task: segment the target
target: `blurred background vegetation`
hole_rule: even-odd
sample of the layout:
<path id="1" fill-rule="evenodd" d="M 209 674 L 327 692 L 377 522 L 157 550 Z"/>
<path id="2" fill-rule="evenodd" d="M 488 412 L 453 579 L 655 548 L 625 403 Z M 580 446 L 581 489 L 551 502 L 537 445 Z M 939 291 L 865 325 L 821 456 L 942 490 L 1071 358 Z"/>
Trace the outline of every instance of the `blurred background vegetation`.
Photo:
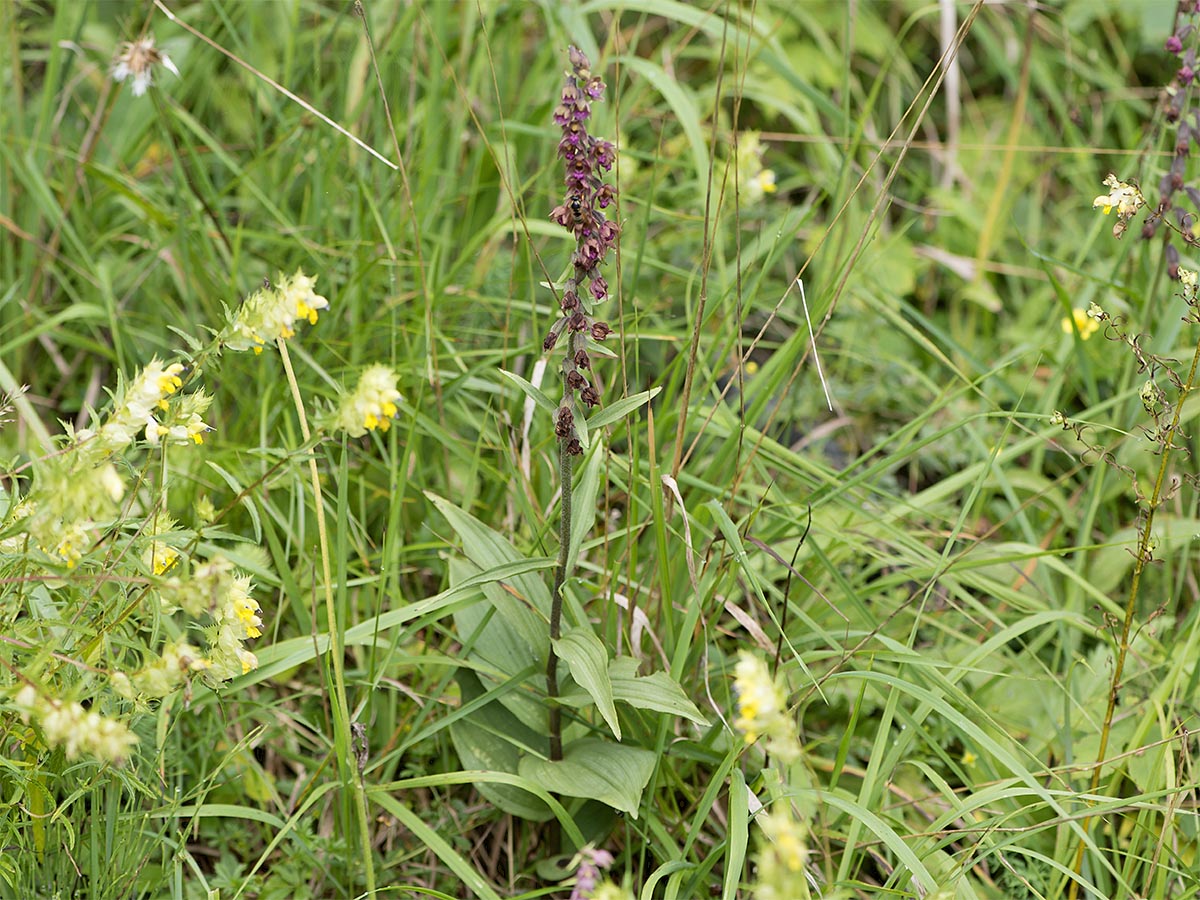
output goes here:
<path id="1" fill-rule="evenodd" d="M 1163 43 L 1177 27 L 1175 3 L 679 2 L 364 2 L 315 2 L 11 2 L 0 5 L 7 62 L 0 77 L 0 388 L 29 387 L 0 432 L 7 494 L 20 493 L 25 463 L 52 450 L 41 435 L 85 424 L 121 374 L 208 342 L 246 295 L 281 271 L 315 273 L 332 307 L 291 345 L 310 412 L 328 408 L 361 367 L 382 360 L 398 370 L 404 406 L 388 434 L 317 445 L 335 544 L 336 605 L 352 718 L 364 725 L 372 866 L 380 896 L 565 896 L 547 865 L 550 826 L 509 815 L 474 785 L 448 726 L 462 705 L 463 636 L 445 611 L 374 629 L 374 617 L 438 595 L 466 541 L 432 502 L 445 496 L 531 557 L 554 555 L 557 461 L 550 416 L 525 421 L 525 396 L 499 370 L 543 381 L 541 340 L 559 311 L 544 282 L 561 278 L 572 246 L 547 215 L 564 198 L 553 117 L 570 43 L 584 49 L 609 86 L 592 131 L 617 143 L 621 249 L 609 273 L 614 358 L 596 361 L 607 402 L 659 387 L 655 400 L 609 429 L 600 493 L 573 590 L 608 647 L 676 680 L 712 724 L 625 714 L 625 742 L 654 751 L 657 765 L 636 817 L 577 803 L 569 807 L 582 834 L 617 856 L 609 875 L 642 897 L 753 896 L 751 809 L 730 802 L 735 780 L 765 798 L 764 755 L 731 732 L 733 657 L 748 647 L 778 660 L 801 732 L 806 778 L 783 786 L 808 824 L 813 896 L 1065 897 L 1088 810 L 1083 897 L 1197 896 L 1197 617 L 1195 490 L 1187 482 L 1158 514 L 1156 561 L 1147 571 L 1098 805 L 1087 804 L 1140 512 L 1124 465 L 1145 485 L 1159 467 L 1137 392 L 1146 378 L 1124 344 L 1062 324 L 1093 301 L 1126 320 L 1148 351 L 1188 360 L 1196 340 L 1168 274 L 1163 239 L 1114 238 L 1092 201 L 1109 171 L 1154 193 L 1176 143 L 1159 101 L 1179 66 Z M 11 897 L 357 897 L 367 884 L 329 717 L 316 530 L 294 409 L 275 354 L 222 356 L 203 372 L 215 430 L 202 453 L 171 456 L 170 514 L 186 525 L 206 497 L 265 611 L 258 669 L 218 694 L 199 687 L 140 714 L 140 754 L 123 769 L 10 753 L 0 774 L 0 891 Z M 109 74 L 120 44 L 148 32 L 178 68 L 137 98 Z M 1186 403 L 1180 473 L 1195 472 L 1194 403 Z M 1049 421 L 1056 409 L 1089 426 L 1084 444 Z M 30 616 L 11 590 L 4 620 L 15 629 Z M 799 275 L 833 411 L 817 376 Z M 5 664 L 20 670 L 24 651 L 5 643 Z"/>

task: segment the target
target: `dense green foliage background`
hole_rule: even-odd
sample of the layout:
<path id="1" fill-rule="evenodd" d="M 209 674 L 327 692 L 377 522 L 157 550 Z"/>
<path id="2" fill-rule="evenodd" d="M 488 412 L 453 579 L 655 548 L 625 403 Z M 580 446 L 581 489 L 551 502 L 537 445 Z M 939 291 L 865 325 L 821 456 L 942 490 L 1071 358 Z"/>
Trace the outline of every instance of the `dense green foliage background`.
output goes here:
<path id="1" fill-rule="evenodd" d="M 551 421 L 501 369 L 558 390 L 541 341 L 559 310 L 545 286 L 566 269 L 570 236 L 547 218 L 563 194 L 553 114 L 570 43 L 582 47 L 609 86 L 592 128 L 617 143 L 621 246 L 609 271 L 613 358 L 596 361 L 607 404 L 657 387 L 657 396 L 608 429 L 571 596 L 608 650 L 674 679 L 710 724 L 621 707 L 622 743 L 654 753 L 653 773 L 634 814 L 563 798 L 576 833 L 617 855 L 610 875 L 642 897 L 754 896 L 756 834 L 747 797 L 793 804 L 807 827 L 814 897 L 1066 897 L 1082 840 L 1081 897 L 1187 897 L 1200 894 L 1196 767 L 1198 644 L 1194 399 L 1183 404 L 1183 448 L 1168 460 L 1181 488 L 1157 512 L 1155 562 L 1146 569 L 1099 790 L 1090 791 L 1134 562 L 1139 512 L 1130 474 L 1148 495 L 1161 461 L 1137 393 L 1147 378 L 1124 343 L 1060 325 L 1095 301 L 1159 355 L 1190 361 L 1198 337 L 1165 267 L 1163 239 L 1114 238 L 1092 201 L 1110 171 L 1152 193 L 1171 161 L 1176 131 L 1155 110 L 1178 65 L 1161 47 L 1175 26 L 1173 3 L 968 4 L 799 2 L 364 2 L 365 19 L 349 3 L 5 3 L 0 152 L 0 388 L 28 386 L 0 431 L 6 497 L 17 496 L 65 423 L 83 426 L 122 373 L 202 347 L 263 279 L 304 269 L 331 307 L 288 344 L 311 416 L 329 409 L 363 366 L 384 361 L 399 373 L 404 402 L 390 432 L 316 442 L 333 560 L 334 610 L 351 720 L 362 724 L 369 853 L 361 850 L 350 782 L 355 748 L 336 735 L 316 521 L 296 412 L 276 352 L 209 357 L 198 377 L 215 398 L 204 448 L 145 461 L 144 478 L 169 483 L 169 512 L 188 530 L 204 497 L 219 510 L 215 542 L 254 578 L 267 626 L 255 649 L 261 666 L 218 693 L 199 686 L 136 712 L 140 751 L 123 769 L 22 749 L 20 718 L 7 709 L 0 783 L 0 895 L 18 897 L 351 897 L 373 882 L 380 896 L 566 896 L 550 861 L 557 826 L 504 813 L 450 731 L 507 692 L 544 705 L 535 679 L 481 678 L 464 622 L 480 623 L 487 596 L 414 610 L 482 566 L 478 538 L 444 511 L 460 508 L 533 561 L 556 555 L 558 462 Z M 786 679 L 805 756 L 785 777 L 733 730 L 732 668 L 739 648 L 767 655 Z M 79 572 L 38 573 L 4 557 L 5 678 L 14 691 L 43 629 L 26 585 L 97 584 L 91 600 L 118 594 L 101 542 Z M 146 28 L 176 65 L 140 99 L 110 77 L 113 55 Z M 827 410 L 796 278 L 800 276 L 834 410 Z M 120 623 L 102 614 L 77 626 L 119 642 Z M 1083 442 L 1050 421 L 1056 409 L 1087 426 Z M 751 189 L 762 166 L 776 174 L 773 193 Z M 757 132 L 763 156 L 737 159 Z M 958 47 L 950 78 L 937 61 Z"/>

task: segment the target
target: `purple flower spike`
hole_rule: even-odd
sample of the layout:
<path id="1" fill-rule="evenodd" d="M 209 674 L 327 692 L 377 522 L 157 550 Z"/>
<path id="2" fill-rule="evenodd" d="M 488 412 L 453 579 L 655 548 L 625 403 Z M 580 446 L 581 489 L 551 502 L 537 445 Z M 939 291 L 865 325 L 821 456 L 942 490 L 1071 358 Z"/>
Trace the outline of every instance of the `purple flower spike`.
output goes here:
<path id="1" fill-rule="evenodd" d="M 586 349 L 588 340 L 599 342 L 611 334 L 611 327 L 593 317 L 590 304 L 608 299 L 608 283 L 599 270 L 619 237 L 620 225 L 601 212 L 616 201 L 616 188 L 603 179 L 616 163 L 616 150 L 611 142 L 591 136 L 588 130 L 592 103 L 603 99 L 606 86 L 600 76 L 592 74 L 590 61 L 582 51 L 572 46 L 569 51 L 570 68 L 552 118 L 562 131 L 556 152 L 564 162 L 565 198 L 550 213 L 551 220 L 572 232 L 576 243 L 571 259 L 573 271 L 559 300 L 562 313 L 542 345 L 548 351 L 554 348 L 561 334 L 567 343 L 563 367 L 564 401 L 556 417 L 555 432 L 568 454 L 575 455 L 584 452 L 574 424 L 580 406 L 591 407 L 600 404 L 600 389 L 582 371 L 591 369 L 591 359 Z"/>

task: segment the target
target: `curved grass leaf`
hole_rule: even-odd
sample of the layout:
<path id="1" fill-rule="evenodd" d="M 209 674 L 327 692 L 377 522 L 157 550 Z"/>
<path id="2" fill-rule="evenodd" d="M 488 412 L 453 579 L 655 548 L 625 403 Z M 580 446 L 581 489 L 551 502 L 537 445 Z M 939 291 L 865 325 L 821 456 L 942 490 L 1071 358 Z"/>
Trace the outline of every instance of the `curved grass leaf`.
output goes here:
<path id="1" fill-rule="evenodd" d="M 402 823 L 451 870 L 474 895 L 485 900 L 500 900 L 499 896 L 483 878 L 472 864 L 455 851 L 447 840 L 406 805 L 390 794 L 375 792 L 371 798 Z"/>

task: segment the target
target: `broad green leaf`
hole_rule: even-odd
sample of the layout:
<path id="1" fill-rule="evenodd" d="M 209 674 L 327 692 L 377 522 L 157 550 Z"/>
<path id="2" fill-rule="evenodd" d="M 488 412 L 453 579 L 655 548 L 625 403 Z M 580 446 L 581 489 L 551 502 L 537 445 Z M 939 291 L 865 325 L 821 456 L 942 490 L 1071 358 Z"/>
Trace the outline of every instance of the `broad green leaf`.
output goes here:
<path id="1" fill-rule="evenodd" d="M 548 743 L 544 735 L 535 733 L 497 702 L 493 701 L 451 724 L 449 729 L 452 742 L 464 768 L 497 771 L 516 774 L 521 752 L 516 741 L 548 752 Z M 552 811 L 539 798 L 516 786 L 483 781 L 475 783 L 476 790 L 503 811 L 532 821 L 545 821 L 552 817 Z M 473 673 L 463 669 L 456 675 L 465 705 L 484 694 L 482 683 Z"/>
<path id="2" fill-rule="evenodd" d="M 508 562 L 514 562 L 526 558 L 496 532 L 484 525 L 477 519 L 441 497 L 427 491 L 426 495 L 448 521 L 462 541 L 464 554 L 479 567 L 486 570 Z M 550 605 L 549 589 L 542 579 L 529 573 L 512 577 L 510 584 L 519 597 L 531 604 L 548 620 Z"/>
<path id="3" fill-rule="evenodd" d="M 702 726 L 708 726 L 709 722 L 695 705 L 688 699 L 681 686 L 666 673 L 661 671 L 645 676 L 636 676 L 637 661 L 630 657 L 620 657 L 611 662 L 609 672 L 614 698 L 637 708 L 666 713 L 688 719 Z"/>
<path id="4" fill-rule="evenodd" d="M 597 450 L 587 456 L 574 488 L 572 499 L 572 515 L 570 545 L 568 555 L 567 578 L 572 572 L 579 557 L 580 546 L 594 524 L 600 478 L 602 454 Z"/>
<path id="5" fill-rule="evenodd" d="M 451 739 L 462 766 L 466 769 L 514 773 L 519 759 L 516 749 L 501 738 L 472 723 L 468 718 L 452 724 L 449 729 Z M 503 812 L 531 821 L 541 822 L 552 818 L 552 813 L 540 799 L 528 792 L 512 785 L 478 781 L 473 784 L 481 795 Z"/>
<path id="6" fill-rule="evenodd" d="M 472 661 L 480 662 L 485 667 L 510 677 L 529 670 L 531 666 L 539 673 L 544 672 L 550 644 L 547 624 L 539 621 L 537 615 L 509 595 L 496 583 L 481 585 L 480 590 L 489 602 L 475 602 L 456 610 L 453 615 L 456 630 Z M 506 692 L 498 701 L 522 722 L 534 729 L 545 728 L 546 708 L 538 697 L 527 691 Z M 479 574 L 471 561 L 453 558 L 449 562 L 451 587 Z M 499 681 L 495 677 L 478 673 L 485 686 L 494 687 Z M 544 689 L 544 683 L 538 682 L 535 686 Z"/>
<path id="7" fill-rule="evenodd" d="M 570 630 L 553 643 L 556 654 L 567 664 L 574 679 L 591 697 L 617 740 L 621 738 L 620 727 L 615 708 L 612 685 L 608 673 L 608 654 L 603 644 L 589 627 L 583 626 Z"/>
<path id="8" fill-rule="evenodd" d="M 637 676 L 638 661 L 630 657 L 619 657 L 610 661 L 608 670 L 614 701 L 627 703 L 635 708 L 664 713 L 688 719 L 706 727 L 709 723 L 699 709 L 687 698 L 680 685 L 663 671 L 646 676 Z M 560 701 L 569 706 L 582 707 L 593 700 L 583 689 L 575 688 L 563 694 Z"/>
<path id="9" fill-rule="evenodd" d="M 492 617 L 474 642 L 473 647 L 483 657 L 507 674 L 513 674 L 535 662 L 544 668 L 549 648 L 549 625 L 531 609 L 497 583 L 481 584 L 479 590 L 487 602 L 466 606 L 454 612 L 454 619 L 461 639 L 467 640 L 480 624 L 489 606 L 495 609 L 496 615 Z M 456 587 L 480 574 L 480 569 L 469 560 L 451 559 L 449 567 L 451 588 Z"/>
<path id="10" fill-rule="evenodd" d="M 629 814 L 636 819 L 643 791 L 654 770 L 656 755 L 650 751 L 626 746 L 597 738 L 585 738 L 571 744 L 565 751 L 563 760 L 555 762 L 527 756 L 522 758 L 519 765 L 519 773 L 552 792 L 567 796 L 593 798 Z"/>

